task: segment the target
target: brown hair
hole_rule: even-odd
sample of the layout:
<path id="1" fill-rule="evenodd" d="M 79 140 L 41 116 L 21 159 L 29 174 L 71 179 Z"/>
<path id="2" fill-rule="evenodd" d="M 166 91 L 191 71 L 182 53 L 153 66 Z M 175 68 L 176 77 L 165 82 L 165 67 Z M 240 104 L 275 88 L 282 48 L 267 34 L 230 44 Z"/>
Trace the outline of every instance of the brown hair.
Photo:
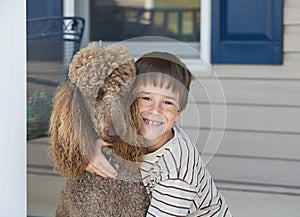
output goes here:
<path id="1" fill-rule="evenodd" d="M 190 84 L 194 77 L 190 71 L 186 66 L 179 58 L 174 55 L 170 53 L 164 52 L 159 52 L 155 51 L 146 54 L 141 57 L 135 62 L 137 78 L 136 83 L 143 84 L 150 82 L 155 86 L 166 87 L 179 94 L 179 110 L 181 111 L 185 109 L 187 103 L 189 90 L 190 90 Z"/>

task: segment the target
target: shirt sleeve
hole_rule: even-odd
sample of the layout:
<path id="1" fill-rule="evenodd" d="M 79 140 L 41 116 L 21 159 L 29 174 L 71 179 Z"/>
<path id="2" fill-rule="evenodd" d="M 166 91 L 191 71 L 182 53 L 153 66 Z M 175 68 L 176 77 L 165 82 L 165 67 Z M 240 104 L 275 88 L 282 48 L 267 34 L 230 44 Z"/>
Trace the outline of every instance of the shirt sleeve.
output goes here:
<path id="1" fill-rule="evenodd" d="M 157 216 L 161 217 L 180 216 L 186 216 L 193 202 L 196 193 L 192 187 L 182 180 L 178 179 L 173 179 L 171 180 L 165 180 L 158 183 L 155 187 L 152 192 L 150 205 L 148 210 L 147 217 Z"/>

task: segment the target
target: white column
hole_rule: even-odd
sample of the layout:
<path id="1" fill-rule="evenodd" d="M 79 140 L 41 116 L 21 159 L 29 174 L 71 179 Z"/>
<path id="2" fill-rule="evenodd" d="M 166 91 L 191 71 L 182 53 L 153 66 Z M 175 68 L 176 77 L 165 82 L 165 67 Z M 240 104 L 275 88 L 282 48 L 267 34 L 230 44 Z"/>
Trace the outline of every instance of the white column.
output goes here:
<path id="1" fill-rule="evenodd" d="M 150 12 L 144 12 L 143 17 L 144 19 L 141 21 L 145 24 L 150 24 L 151 14 Z M 154 5 L 154 4 L 153 0 L 145 0 L 144 3 L 144 8 L 147 9 L 153 9 Z"/>
<path id="2" fill-rule="evenodd" d="M 74 0 L 75 2 L 75 16 L 79 16 L 84 18 L 85 20 L 85 28 L 82 40 L 81 47 L 86 47 L 90 41 L 89 40 L 89 26 L 90 18 L 89 20 L 90 14 L 88 13 L 90 13 L 89 9 L 90 5 L 90 1 L 88 0 L 83 0 L 85 1 L 79 0 Z"/>
<path id="3" fill-rule="evenodd" d="M 25 113 L 26 73 L 26 1 L 21 0 L 9 1 L 0 0 L 0 24 L 1 28 L 0 41 L 0 98 L 1 102 L 0 109 L 0 216 L 6 217 L 7 216 L 22 217 L 26 216 L 26 140 Z"/>
<path id="4" fill-rule="evenodd" d="M 205 1 L 201 1 L 201 29 L 201 38 L 200 45 L 201 57 L 204 58 L 209 64 L 211 61 L 211 1 L 213 0 L 203 0 Z"/>
<path id="5" fill-rule="evenodd" d="M 145 0 L 144 8 L 145 7 L 147 9 L 152 9 L 154 5 L 153 0 Z"/>
<path id="6" fill-rule="evenodd" d="M 75 14 L 75 4 L 74 0 L 63 0 L 63 16 L 74 16 Z"/>

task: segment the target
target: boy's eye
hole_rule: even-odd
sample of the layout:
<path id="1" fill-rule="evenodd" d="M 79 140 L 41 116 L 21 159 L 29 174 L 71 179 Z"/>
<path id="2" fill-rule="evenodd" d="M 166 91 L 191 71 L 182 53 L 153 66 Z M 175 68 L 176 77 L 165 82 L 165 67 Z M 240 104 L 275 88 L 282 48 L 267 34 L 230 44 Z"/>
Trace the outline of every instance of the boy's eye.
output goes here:
<path id="1" fill-rule="evenodd" d="M 151 100 L 150 97 L 142 97 L 143 100 L 147 100 L 147 101 Z"/>
<path id="2" fill-rule="evenodd" d="M 164 104 L 169 105 L 173 105 L 173 103 L 169 101 L 165 101 Z"/>

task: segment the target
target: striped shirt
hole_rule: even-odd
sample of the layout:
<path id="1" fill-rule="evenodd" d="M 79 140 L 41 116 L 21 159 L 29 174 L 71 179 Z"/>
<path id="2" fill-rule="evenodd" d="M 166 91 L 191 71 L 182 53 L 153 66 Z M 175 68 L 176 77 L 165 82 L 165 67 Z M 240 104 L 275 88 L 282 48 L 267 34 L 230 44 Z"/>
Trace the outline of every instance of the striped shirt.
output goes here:
<path id="1" fill-rule="evenodd" d="M 224 199 L 217 189 L 212 178 L 202 162 L 198 151 L 195 146 L 191 143 L 188 137 L 178 125 L 174 125 L 174 137 L 162 147 L 154 152 L 145 155 L 144 160 L 141 166 L 141 171 L 144 184 L 148 192 L 151 196 L 151 203 L 148 210 L 147 216 L 154 216 L 158 217 L 171 216 L 200 216 L 204 217 L 219 216 L 232 216 Z"/>

